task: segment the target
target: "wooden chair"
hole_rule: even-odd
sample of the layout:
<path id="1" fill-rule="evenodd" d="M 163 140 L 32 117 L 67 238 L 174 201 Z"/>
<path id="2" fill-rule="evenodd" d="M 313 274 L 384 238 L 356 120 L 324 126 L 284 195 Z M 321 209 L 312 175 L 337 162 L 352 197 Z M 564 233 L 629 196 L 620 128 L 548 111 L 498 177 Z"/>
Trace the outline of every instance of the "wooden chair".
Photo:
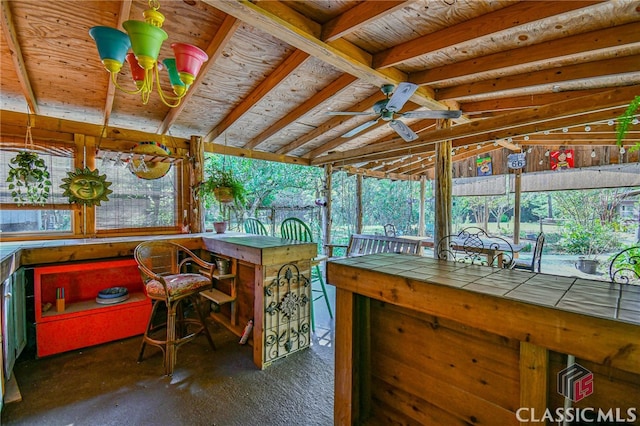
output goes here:
<path id="1" fill-rule="evenodd" d="M 609 275 L 612 283 L 631 284 L 640 285 L 640 247 L 635 246 L 624 249 L 614 256 L 610 264 L 609 271 Z"/>
<path id="2" fill-rule="evenodd" d="M 537 237 L 532 256 L 531 260 L 524 260 L 516 259 L 514 262 L 514 269 L 529 270 L 533 272 L 541 272 L 541 258 L 543 247 L 545 241 L 545 237 L 544 233 L 540 232 Z"/>
<path id="3" fill-rule="evenodd" d="M 147 296 L 154 302 L 139 354 L 138 362 L 142 361 L 146 344 L 157 346 L 163 351 L 165 375 L 173 375 L 178 348 L 201 334 L 205 335 L 211 347 L 215 350 L 215 346 L 205 322 L 205 316 L 199 306 L 199 293 L 212 287 L 211 279 L 202 274 L 213 274 L 214 265 L 201 259 L 188 249 L 176 243 L 161 241 L 148 241 L 138 245 L 133 253 L 143 279 Z M 154 325 L 154 317 L 161 303 L 166 306 L 166 322 Z M 183 303 L 189 300 L 197 314 L 197 318 L 185 317 Z M 192 263 L 200 273 L 189 272 L 185 269 Z M 157 332 L 164 329 L 164 333 Z"/>
<path id="4" fill-rule="evenodd" d="M 435 248 L 438 259 L 451 260 L 478 265 L 502 267 L 503 268 L 513 268 L 514 264 L 514 253 L 513 248 L 509 242 L 503 238 L 489 235 L 485 230 L 475 227 L 469 227 L 462 230 L 457 234 L 446 236 L 440 239 Z"/>
<path id="5" fill-rule="evenodd" d="M 263 223 L 259 220 L 255 218 L 247 218 L 244 222 L 245 233 L 253 234 L 262 235 L 268 236 L 269 235 L 266 228 Z"/>
<path id="6" fill-rule="evenodd" d="M 385 236 L 390 237 L 396 237 L 397 235 L 397 233 L 396 228 L 394 224 L 389 223 L 384 225 L 384 230 Z"/>
<path id="7" fill-rule="evenodd" d="M 330 318 L 334 318 L 332 312 L 323 276 L 319 266 L 322 261 L 326 261 L 328 257 L 324 255 L 320 255 L 311 260 L 311 274 L 312 292 L 322 293 L 315 297 L 312 296 L 311 312 L 312 322 L 312 328 L 315 332 L 315 323 L 313 311 L 313 301 L 323 298 L 327 306 Z M 314 242 L 312 233 L 307 224 L 297 218 L 287 218 L 281 223 L 280 230 L 282 238 L 306 242 Z M 313 289 L 313 281 L 320 282 L 320 289 Z"/>

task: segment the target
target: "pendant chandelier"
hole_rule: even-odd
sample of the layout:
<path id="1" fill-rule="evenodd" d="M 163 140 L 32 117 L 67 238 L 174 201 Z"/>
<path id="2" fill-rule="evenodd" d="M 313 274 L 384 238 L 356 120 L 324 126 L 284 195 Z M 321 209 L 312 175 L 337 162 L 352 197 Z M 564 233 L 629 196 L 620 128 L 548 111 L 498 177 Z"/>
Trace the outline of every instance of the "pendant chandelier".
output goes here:
<path id="1" fill-rule="evenodd" d="M 111 78 L 115 86 L 120 90 L 130 94 L 140 94 L 143 104 L 147 104 L 154 89 L 154 79 L 159 96 L 163 103 L 170 107 L 177 107 L 198 74 L 203 63 L 208 60 L 207 54 L 198 47 L 183 43 L 171 43 L 176 58 L 166 58 L 160 64 L 158 57 L 162 44 L 168 37 L 167 33 L 161 28 L 165 18 L 158 10 L 160 6 L 157 0 L 149 0 L 149 8 L 142 13 L 146 21 L 130 20 L 124 22 L 123 26 L 127 33 L 111 27 L 101 26 L 92 27 L 89 31 L 90 36 L 94 39 L 102 62 L 106 70 L 111 74 Z M 126 59 L 129 64 L 137 90 L 128 90 L 120 86 L 117 82 L 117 75 Z M 171 85 L 175 96 L 165 94 L 160 85 L 160 77 L 159 70 L 167 68 Z M 128 52 L 131 47 L 132 52 Z"/>

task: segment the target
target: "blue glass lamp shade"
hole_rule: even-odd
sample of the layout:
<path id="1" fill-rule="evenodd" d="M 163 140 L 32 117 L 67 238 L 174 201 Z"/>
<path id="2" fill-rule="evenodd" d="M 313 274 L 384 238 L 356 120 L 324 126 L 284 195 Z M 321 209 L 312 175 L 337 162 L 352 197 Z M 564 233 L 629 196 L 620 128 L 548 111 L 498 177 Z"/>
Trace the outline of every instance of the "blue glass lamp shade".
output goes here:
<path id="1" fill-rule="evenodd" d="M 103 26 L 91 27 L 89 31 L 90 36 L 94 39 L 102 62 L 107 70 L 112 73 L 119 72 L 125 59 L 126 54 L 131 46 L 131 42 L 129 36 L 125 33 L 114 28 Z"/>
<path id="2" fill-rule="evenodd" d="M 131 42 L 133 51 L 139 64 L 142 68 L 147 70 L 153 68 L 157 60 L 162 44 L 168 37 L 167 33 L 163 30 L 141 21 L 134 20 L 124 21 L 123 26 L 129 35 Z"/>

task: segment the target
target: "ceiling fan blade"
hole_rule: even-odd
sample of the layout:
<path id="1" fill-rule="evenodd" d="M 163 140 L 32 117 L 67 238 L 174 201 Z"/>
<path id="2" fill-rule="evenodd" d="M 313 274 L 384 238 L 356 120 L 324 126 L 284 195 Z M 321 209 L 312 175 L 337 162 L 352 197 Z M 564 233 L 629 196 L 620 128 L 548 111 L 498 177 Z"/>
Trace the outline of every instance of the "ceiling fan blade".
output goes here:
<path id="1" fill-rule="evenodd" d="M 412 130 L 404 123 L 398 120 L 390 120 L 389 124 L 404 140 L 408 142 L 412 141 L 418 138 L 418 135 Z"/>
<path id="2" fill-rule="evenodd" d="M 331 111 L 327 112 L 328 115 L 339 116 L 343 115 L 346 116 L 350 116 L 369 115 L 377 115 L 377 113 L 373 112 L 357 112 L 343 111 L 345 112 L 337 111 Z"/>
<path id="3" fill-rule="evenodd" d="M 357 127 L 342 135 L 343 138 L 347 138 L 353 136 L 362 131 L 374 125 L 379 121 L 380 117 L 376 118 L 378 119 L 368 121 Z"/>
<path id="4" fill-rule="evenodd" d="M 418 85 L 411 83 L 405 82 L 401 82 L 397 87 L 393 93 L 386 106 L 387 110 L 395 112 L 400 111 L 404 105 L 418 88 Z"/>
<path id="5" fill-rule="evenodd" d="M 425 110 L 421 111 L 412 111 L 404 113 L 397 113 L 406 118 L 431 118 L 435 119 L 450 118 L 454 119 L 460 117 L 462 113 L 460 110 Z"/>

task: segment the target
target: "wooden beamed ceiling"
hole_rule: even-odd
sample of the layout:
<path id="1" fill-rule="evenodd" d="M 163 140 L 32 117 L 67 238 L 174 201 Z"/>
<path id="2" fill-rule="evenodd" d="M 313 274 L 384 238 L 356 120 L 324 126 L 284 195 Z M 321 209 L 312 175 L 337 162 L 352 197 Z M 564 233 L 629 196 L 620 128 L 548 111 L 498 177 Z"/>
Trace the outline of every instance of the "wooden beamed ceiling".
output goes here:
<path id="1" fill-rule="evenodd" d="M 193 135 L 203 137 L 208 151 L 284 162 L 322 166 L 328 164 L 370 176 L 415 179 L 430 175 L 436 143 L 452 140 L 454 162 L 504 149 L 515 151 L 528 147 L 615 146 L 615 120 L 640 92 L 640 1 L 504 1 L 456 0 L 449 2 L 426 0 L 404 1 L 265 1 L 227 0 L 163 1 L 160 10 L 167 18 L 163 27 L 170 37 L 161 49 L 161 58 L 171 56 L 170 42 L 192 43 L 207 52 L 209 58 L 178 108 L 168 108 L 155 93 L 147 105 L 117 89 L 103 68 L 87 29 L 97 25 L 120 27 L 125 20 L 140 19 L 147 2 L 135 0 L 86 2 L 58 1 L 44 4 L 27 0 L 2 1 L 1 118 L 3 142 L 24 137 L 27 110 L 35 116 L 34 136 L 59 141 L 74 141 L 69 132 L 94 136 L 101 144 L 126 147 L 142 140 L 156 140 L 182 148 Z M 383 120 L 349 138 L 341 136 L 371 119 L 376 115 L 328 115 L 329 111 L 371 112 L 374 104 L 385 98 L 379 86 L 410 81 L 420 86 L 400 111 L 461 109 L 463 115 L 441 130 L 434 119 L 396 118 L 406 123 L 419 137 L 407 143 Z M 125 64 L 118 76 L 118 85 L 131 87 L 130 72 Z M 632 128 L 624 143 L 631 145 L 639 141 L 639 128 Z M 160 86 L 169 93 L 169 83 L 163 79 Z"/>

